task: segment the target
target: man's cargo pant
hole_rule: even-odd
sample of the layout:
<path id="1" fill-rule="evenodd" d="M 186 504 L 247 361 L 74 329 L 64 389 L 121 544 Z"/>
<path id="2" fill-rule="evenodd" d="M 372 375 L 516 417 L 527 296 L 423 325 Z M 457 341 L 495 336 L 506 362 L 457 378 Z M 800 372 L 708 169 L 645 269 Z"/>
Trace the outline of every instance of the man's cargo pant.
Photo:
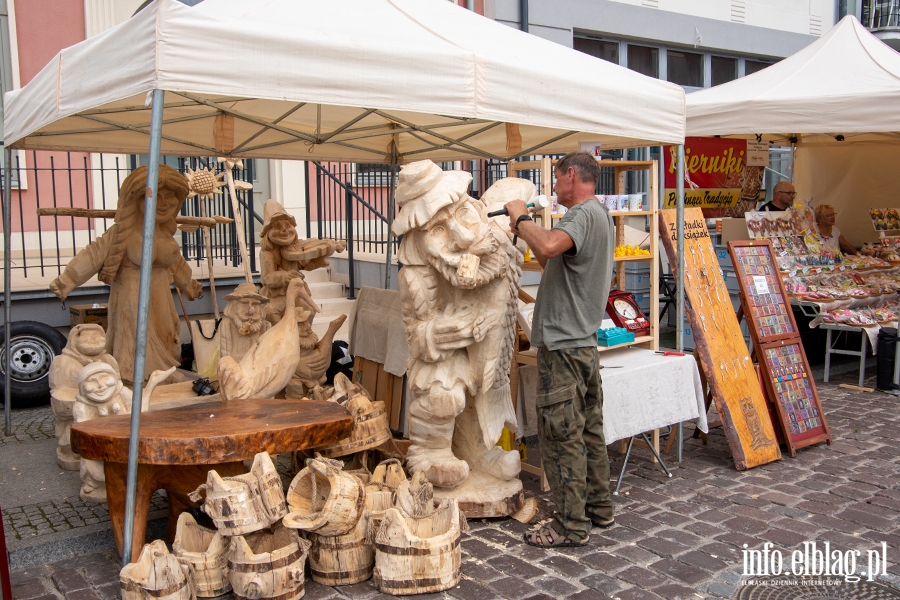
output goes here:
<path id="1" fill-rule="evenodd" d="M 538 380 L 536 400 L 541 455 L 543 466 L 558 511 L 551 525 L 553 529 L 575 541 L 587 541 L 593 520 L 607 523 L 614 518 L 614 509 L 609 488 L 609 463 L 603 431 L 602 392 L 599 370 L 599 354 L 595 346 L 551 351 L 540 347 L 537 354 Z"/>

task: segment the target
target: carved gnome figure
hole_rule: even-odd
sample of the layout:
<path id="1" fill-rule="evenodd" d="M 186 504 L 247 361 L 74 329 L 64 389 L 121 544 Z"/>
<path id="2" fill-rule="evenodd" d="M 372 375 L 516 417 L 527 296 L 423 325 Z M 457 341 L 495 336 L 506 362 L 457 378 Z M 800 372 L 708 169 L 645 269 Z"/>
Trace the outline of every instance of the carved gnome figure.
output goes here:
<path id="1" fill-rule="evenodd" d="M 485 205 L 466 194 L 472 175 L 459 171 L 444 172 L 429 160 L 411 163 L 401 170 L 395 196 L 401 209 L 393 225 L 393 234 L 403 236 L 397 259 L 405 265 L 399 272 L 399 285 L 409 350 L 408 377 L 412 398 L 409 411 L 410 441 L 406 464 L 411 472 L 423 472 L 436 487 L 452 488 L 464 482 L 472 469 L 504 481 L 517 477 L 520 467 L 518 452 L 505 452 L 496 444 L 505 425 L 514 431 L 516 419 L 510 395 L 509 370 L 513 347 L 515 314 L 521 258 L 506 232 L 489 222 Z"/>
<path id="2" fill-rule="evenodd" d="M 265 304 L 269 302 L 268 298 L 258 293 L 255 285 L 251 283 L 244 283 L 237 286 L 234 291 L 224 297 L 227 302 L 223 312 L 224 318 L 220 327 L 220 354 L 222 358 L 229 356 L 239 363 L 251 346 L 272 326 L 266 319 Z"/>
<path id="3" fill-rule="evenodd" d="M 101 361 L 118 370 L 118 365 L 114 357 L 106 351 L 106 333 L 98 323 L 75 325 L 69 332 L 67 344 L 51 364 L 49 372 L 49 383 L 51 391 L 51 406 L 57 420 L 56 427 L 56 434 L 59 439 L 57 450 L 57 463 L 62 469 L 73 470 L 80 470 L 80 456 L 71 451 L 70 432 L 73 421 L 72 411 L 79 386 L 78 376 L 81 369 L 91 363 Z"/>
<path id="4" fill-rule="evenodd" d="M 72 410 L 74 422 L 78 423 L 108 416 L 131 413 L 133 391 L 124 386 L 117 369 L 105 362 L 93 362 L 82 368 L 78 374 L 78 391 L 75 404 Z M 80 498 L 86 502 L 102 503 L 106 501 L 105 475 L 102 461 L 90 460 L 82 458 L 80 473 L 82 484 L 80 491 Z M 149 409 L 149 399 L 157 385 L 163 381 L 175 371 L 175 366 L 167 370 L 157 370 L 152 373 L 143 392 L 142 413 Z"/>

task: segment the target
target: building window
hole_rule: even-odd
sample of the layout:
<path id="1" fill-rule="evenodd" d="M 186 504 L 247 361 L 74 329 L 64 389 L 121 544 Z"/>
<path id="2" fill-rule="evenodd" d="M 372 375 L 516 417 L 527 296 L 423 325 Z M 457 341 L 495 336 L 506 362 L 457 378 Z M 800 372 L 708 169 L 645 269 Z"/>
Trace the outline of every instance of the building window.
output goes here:
<path id="1" fill-rule="evenodd" d="M 619 64 L 619 42 L 614 42 L 595 39 L 575 37 L 573 41 L 574 49 L 592 56 L 615 64 Z"/>
<path id="2" fill-rule="evenodd" d="M 737 69 L 738 63 L 737 59 L 717 56 L 711 56 L 711 85 L 714 86 L 729 82 L 737 78 Z"/>
<path id="3" fill-rule="evenodd" d="M 759 71 L 760 71 L 774 63 L 761 61 L 751 60 L 747 59 L 745 62 L 745 75 L 750 75 Z"/>
<path id="4" fill-rule="evenodd" d="M 667 81 L 689 87 L 703 87 L 703 67 L 702 69 L 703 58 L 702 54 L 686 52 L 675 50 L 667 50 Z"/>
<path id="5" fill-rule="evenodd" d="M 630 69 L 650 77 L 658 78 L 659 74 L 658 63 L 659 52 L 657 48 L 628 44 L 627 67 Z"/>

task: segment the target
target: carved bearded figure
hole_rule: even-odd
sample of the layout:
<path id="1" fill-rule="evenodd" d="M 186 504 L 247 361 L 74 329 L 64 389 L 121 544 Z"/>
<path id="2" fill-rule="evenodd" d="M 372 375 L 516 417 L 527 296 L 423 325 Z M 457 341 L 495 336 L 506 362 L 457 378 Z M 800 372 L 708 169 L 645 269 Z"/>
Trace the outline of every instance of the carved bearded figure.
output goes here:
<path id="1" fill-rule="evenodd" d="M 520 469 L 518 452 L 505 452 L 496 444 L 505 425 L 514 431 L 516 419 L 510 396 L 509 376 L 521 255 L 512 244 L 509 235 L 488 219 L 485 205 L 466 194 L 472 176 L 460 171 L 442 172 L 431 160 L 412 163 L 401 170 L 396 195 L 401 210 L 393 226 L 393 233 L 403 236 L 397 258 L 404 266 L 399 272 L 399 284 L 409 349 L 408 376 L 412 399 L 409 412 L 411 446 L 406 459 L 411 472 L 422 471 L 435 486 L 453 487 L 462 483 L 473 469 L 505 481 L 516 477 Z"/>
<path id="2" fill-rule="evenodd" d="M 224 318 L 220 327 L 220 354 L 222 358 L 229 356 L 239 363 L 243 357 L 257 339 L 272 326 L 266 319 L 265 306 L 269 299 L 258 293 L 255 285 L 251 283 L 239 284 L 233 292 L 224 297 L 227 302 L 223 312 Z"/>

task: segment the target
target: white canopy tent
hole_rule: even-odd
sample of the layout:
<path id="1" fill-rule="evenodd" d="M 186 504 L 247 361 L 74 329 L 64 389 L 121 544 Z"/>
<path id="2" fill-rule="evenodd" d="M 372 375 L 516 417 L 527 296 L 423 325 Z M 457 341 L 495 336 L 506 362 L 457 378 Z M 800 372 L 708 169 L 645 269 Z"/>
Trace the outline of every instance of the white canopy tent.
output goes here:
<path id="1" fill-rule="evenodd" d="M 161 152 L 168 155 L 215 155 L 285 159 L 391 162 L 393 141 L 401 161 L 418 159 L 507 158 L 519 155 L 570 151 L 584 141 L 615 148 L 682 142 L 684 129 L 684 92 L 677 86 L 656 80 L 497 23 L 447 2 L 414 0 L 269 1 L 208 0 L 190 8 L 174 0 L 160 0 L 126 22 L 59 53 L 26 87 L 6 94 L 6 143 L 14 148 L 146 153 L 150 109 L 146 102 L 151 89 L 166 90 Z"/>
<path id="2" fill-rule="evenodd" d="M 159 154 L 393 163 L 422 159 L 512 158 L 520 155 L 571 151 L 582 141 L 613 148 L 684 143 L 684 95 L 682 89 L 506 27 L 442 0 L 208 0 L 192 8 L 171 0 L 157 0 L 128 21 L 59 53 L 26 87 L 6 94 L 4 116 L 6 147 L 4 231 L 9 231 L 9 152 L 11 148 L 133 153 L 149 153 L 148 190 L 143 238 L 143 256 L 152 255 Z M 149 288 L 150 259 L 142 261 L 138 316 L 131 440 L 122 564 L 130 560 Z M 5 236 L 6 252 L 5 322 L 10 322 L 9 285 L 9 236 Z"/>
<path id="3" fill-rule="evenodd" d="M 839 211 L 838 226 L 847 239 L 856 244 L 877 239 L 866 209 L 874 207 L 897 207 L 896 190 L 900 189 L 900 118 L 900 54 L 873 36 L 852 16 L 847 16 L 819 39 L 790 57 L 755 74 L 687 96 L 687 132 L 692 136 L 753 137 L 758 134 L 778 145 L 793 145 L 795 149 L 793 179 L 800 198 L 813 198 L 813 205 L 831 204 Z"/>

